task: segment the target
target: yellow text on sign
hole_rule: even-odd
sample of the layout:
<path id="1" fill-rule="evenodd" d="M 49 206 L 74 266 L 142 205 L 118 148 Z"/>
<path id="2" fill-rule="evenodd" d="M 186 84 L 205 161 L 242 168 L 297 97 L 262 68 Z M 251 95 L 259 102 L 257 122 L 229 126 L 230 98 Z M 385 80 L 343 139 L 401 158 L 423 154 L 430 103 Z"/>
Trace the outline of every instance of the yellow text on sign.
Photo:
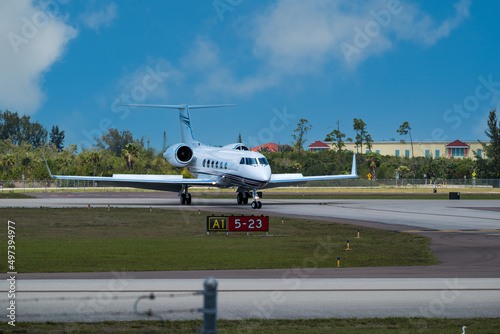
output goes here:
<path id="1" fill-rule="evenodd" d="M 227 217 L 209 217 L 209 221 L 208 230 L 211 231 L 226 231 L 227 229 Z"/>

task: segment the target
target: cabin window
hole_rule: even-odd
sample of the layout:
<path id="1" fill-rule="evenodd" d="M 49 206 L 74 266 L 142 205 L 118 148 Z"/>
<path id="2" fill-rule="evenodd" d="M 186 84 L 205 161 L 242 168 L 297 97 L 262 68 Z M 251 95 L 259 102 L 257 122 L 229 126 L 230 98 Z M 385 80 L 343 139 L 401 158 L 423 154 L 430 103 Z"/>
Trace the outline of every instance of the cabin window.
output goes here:
<path id="1" fill-rule="evenodd" d="M 218 168 L 219 162 L 217 161 L 215 165 L 215 168 Z"/>
<path id="2" fill-rule="evenodd" d="M 214 161 L 211 162 L 211 167 L 214 168 Z"/>
<path id="3" fill-rule="evenodd" d="M 227 169 L 227 161 L 224 165 L 224 169 Z"/>
<path id="4" fill-rule="evenodd" d="M 205 167 L 206 161 L 206 159 L 204 159 L 202 165 L 204 167 Z"/>
<path id="5" fill-rule="evenodd" d="M 245 158 L 241 158 L 240 163 L 241 164 L 245 164 Z"/>

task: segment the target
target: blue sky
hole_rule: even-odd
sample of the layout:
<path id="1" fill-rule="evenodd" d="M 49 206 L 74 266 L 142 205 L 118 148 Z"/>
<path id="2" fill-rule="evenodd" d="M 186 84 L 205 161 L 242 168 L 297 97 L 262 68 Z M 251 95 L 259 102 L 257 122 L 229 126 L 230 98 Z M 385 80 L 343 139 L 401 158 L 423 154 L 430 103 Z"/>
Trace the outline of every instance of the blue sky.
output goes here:
<path id="1" fill-rule="evenodd" d="M 111 127 L 131 131 L 135 137 L 145 137 L 153 148 L 161 149 L 165 130 L 168 144 L 180 142 L 180 128 L 177 112 L 168 110 L 124 108 L 119 103 L 183 104 L 238 104 L 233 108 L 191 111 L 192 122 L 197 139 L 207 144 L 222 145 L 236 141 L 239 131 L 249 146 L 271 142 L 290 143 L 293 129 L 301 118 L 307 119 L 313 127 L 307 137 L 308 141 L 321 140 L 335 128 L 337 120 L 348 137 L 354 137 L 352 118 L 363 118 L 374 141 L 400 139 L 395 130 L 406 120 L 411 124 L 414 140 L 483 140 L 488 111 L 498 106 L 500 98 L 500 29 L 496 23 L 500 9 L 499 1 L 475 2 L 467 0 L 418 1 L 376 0 L 359 1 L 287 0 L 142 1 L 6 0 L 0 2 L 0 108 L 28 114 L 48 127 L 55 123 L 67 132 L 65 144 L 92 145 L 92 138 Z"/>

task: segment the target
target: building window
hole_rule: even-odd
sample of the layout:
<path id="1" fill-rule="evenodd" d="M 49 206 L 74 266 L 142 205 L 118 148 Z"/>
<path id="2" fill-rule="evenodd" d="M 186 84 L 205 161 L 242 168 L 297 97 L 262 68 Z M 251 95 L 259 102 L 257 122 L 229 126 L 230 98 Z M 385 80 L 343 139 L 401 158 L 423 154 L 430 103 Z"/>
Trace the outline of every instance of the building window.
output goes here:
<path id="1" fill-rule="evenodd" d="M 372 151 L 369 150 L 366 150 L 365 153 L 368 154 Z"/>
<path id="2" fill-rule="evenodd" d="M 376 150 L 376 153 L 379 154 L 380 154 L 380 150 Z"/>
<path id="3" fill-rule="evenodd" d="M 464 157 L 465 155 L 465 148 L 451 148 L 451 156 L 454 157 Z"/>
<path id="4" fill-rule="evenodd" d="M 426 158 L 430 158 L 430 150 L 425 150 L 425 156 Z"/>
<path id="5" fill-rule="evenodd" d="M 477 152 L 477 156 L 480 158 L 482 158 L 482 149 L 478 149 Z"/>
<path id="6" fill-rule="evenodd" d="M 400 150 L 396 149 L 398 150 L 395 150 L 395 155 L 396 157 L 400 157 Z"/>
<path id="7" fill-rule="evenodd" d="M 405 157 L 408 158 L 410 157 L 410 150 L 405 150 Z"/>
<path id="8" fill-rule="evenodd" d="M 440 150 L 435 150 L 435 158 L 439 158 L 440 156 Z"/>

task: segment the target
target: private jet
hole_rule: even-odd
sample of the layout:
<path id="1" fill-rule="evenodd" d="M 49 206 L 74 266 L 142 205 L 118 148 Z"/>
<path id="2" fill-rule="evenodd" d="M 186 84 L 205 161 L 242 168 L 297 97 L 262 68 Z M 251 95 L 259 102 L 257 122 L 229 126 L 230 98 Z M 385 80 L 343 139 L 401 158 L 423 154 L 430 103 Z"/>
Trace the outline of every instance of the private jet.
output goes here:
<path id="1" fill-rule="evenodd" d="M 171 164 L 176 167 L 185 167 L 195 178 L 185 178 L 181 175 L 118 174 L 108 177 L 66 176 L 62 175 L 52 175 L 47 164 L 50 176 L 55 179 L 78 180 L 86 180 L 93 181 L 106 185 L 116 185 L 126 187 L 178 192 L 181 205 L 190 205 L 192 201 L 191 195 L 188 190 L 191 187 L 207 187 L 230 188 L 236 189 L 237 194 L 236 198 L 238 204 L 248 204 L 249 198 L 252 198 L 251 207 L 259 210 L 262 206 L 261 200 L 262 194 L 261 189 L 265 189 L 302 184 L 309 181 L 357 178 L 356 167 L 356 154 L 353 155 L 351 174 L 344 175 L 304 176 L 300 173 L 288 174 L 272 174 L 269 164 L 265 156 L 258 152 L 254 152 L 241 143 L 235 143 L 220 147 L 214 147 L 202 144 L 194 138 L 189 111 L 195 109 L 213 108 L 235 106 L 231 105 L 156 105 L 128 104 L 129 107 L 137 107 L 172 109 L 177 109 L 179 112 L 182 142 L 172 145 L 164 152 L 163 157 Z"/>

